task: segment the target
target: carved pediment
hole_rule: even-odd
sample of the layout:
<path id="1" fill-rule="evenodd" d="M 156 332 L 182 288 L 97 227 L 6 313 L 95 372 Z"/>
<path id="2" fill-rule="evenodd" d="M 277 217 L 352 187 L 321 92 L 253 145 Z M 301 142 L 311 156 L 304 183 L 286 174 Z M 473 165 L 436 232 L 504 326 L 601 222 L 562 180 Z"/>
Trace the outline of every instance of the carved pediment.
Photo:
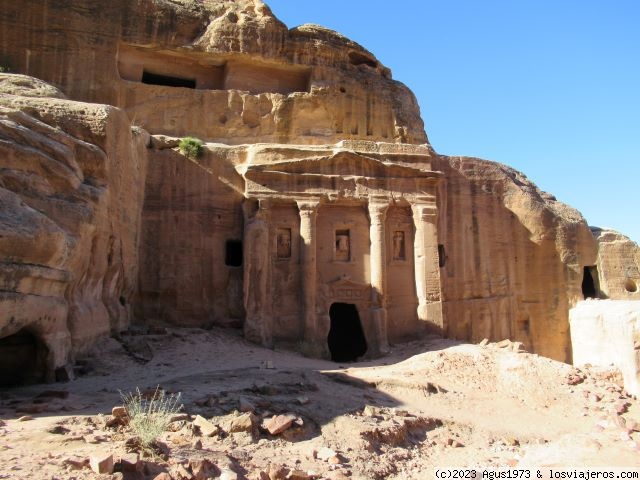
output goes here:
<path id="1" fill-rule="evenodd" d="M 332 301 L 339 301 L 347 303 L 358 302 L 368 302 L 371 297 L 371 288 L 370 284 L 353 282 L 348 278 L 343 277 L 328 284 L 330 298 L 331 296 Z"/>
<path id="2" fill-rule="evenodd" d="M 296 175 L 311 175 L 380 178 L 410 178 L 435 176 L 436 172 L 427 171 L 417 168 L 396 164 L 351 151 L 341 151 L 329 156 L 315 156 L 298 159 L 248 165 L 246 175 L 250 178 L 252 173 L 260 172 L 265 173 L 269 172 Z"/>

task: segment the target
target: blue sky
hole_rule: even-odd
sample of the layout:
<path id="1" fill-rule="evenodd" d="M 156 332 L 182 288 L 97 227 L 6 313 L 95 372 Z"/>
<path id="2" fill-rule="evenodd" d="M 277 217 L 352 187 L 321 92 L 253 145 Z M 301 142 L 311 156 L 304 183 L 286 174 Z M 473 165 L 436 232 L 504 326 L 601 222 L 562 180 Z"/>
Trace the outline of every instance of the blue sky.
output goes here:
<path id="1" fill-rule="evenodd" d="M 475 156 L 505 163 L 525 173 L 538 186 L 581 211 L 591 225 L 613 227 L 640 243 L 640 216 L 637 211 L 640 186 L 640 0 L 399 0 L 393 3 L 386 0 L 267 0 L 275 15 L 290 27 L 305 23 L 317 23 L 338 31 L 363 45 L 392 70 L 394 78 L 408 85 L 417 96 L 430 141 L 438 153 Z"/>

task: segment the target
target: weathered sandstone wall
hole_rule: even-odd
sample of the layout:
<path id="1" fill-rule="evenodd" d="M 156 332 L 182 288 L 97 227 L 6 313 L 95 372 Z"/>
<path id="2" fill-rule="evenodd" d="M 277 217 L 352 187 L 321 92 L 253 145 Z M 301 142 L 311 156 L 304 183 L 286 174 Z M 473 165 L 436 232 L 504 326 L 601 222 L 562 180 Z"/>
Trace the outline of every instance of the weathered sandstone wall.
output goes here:
<path id="1" fill-rule="evenodd" d="M 380 64 L 370 52 L 337 33 L 318 26 L 306 25 L 289 30 L 259 0 L 193 2 L 102 0 L 78 1 L 0 0 L 0 60 L 13 71 L 35 76 L 55 85 L 71 98 L 114 105 L 125 109 L 132 120 L 154 134 L 193 135 L 209 140 L 233 144 L 263 142 L 288 143 L 332 143 L 345 138 L 423 143 L 427 141 L 415 96 L 403 85 L 391 79 L 389 70 Z"/>
<path id="2" fill-rule="evenodd" d="M 640 247 L 629 238 L 618 232 L 611 230 L 592 227 L 592 231 L 598 245 L 598 256 L 594 273 L 596 283 L 597 296 L 614 300 L 640 300 Z"/>
<path id="3" fill-rule="evenodd" d="M 523 342 L 530 351 L 563 361 L 571 361 L 568 315 L 569 308 L 582 298 L 581 285 L 584 265 L 591 265 L 596 259 L 596 246 L 585 220 L 575 209 L 556 201 L 554 197 L 541 191 L 522 174 L 504 165 L 472 158 L 440 156 L 432 162 L 433 168 L 444 172 L 446 178 L 439 204 L 439 235 L 445 259 L 441 271 L 445 334 L 464 340 L 479 341 L 485 338 L 496 340 L 507 338 Z"/>
<path id="4" fill-rule="evenodd" d="M 619 369 L 623 376 L 625 388 L 628 392 L 634 395 L 640 395 L 640 302 L 634 301 L 606 300 L 589 300 L 579 302 L 570 312 L 571 338 L 573 350 L 573 363 L 578 366 L 588 364 L 606 367 L 613 365 Z"/>
<path id="5" fill-rule="evenodd" d="M 131 319 L 131 302 L 137 287 L 140 218 L 146 169 L 146 134 L 133 132 L 124 112 L 114 107 L 66 100 L 60 92 L 42 82 L 25 76 L 0 74 L 0 339 L 21 332 L 21 338 L 28 334 L 37 343 L 48 369 L 47 375 L 50 379 L 54 368 L 64 365 L 72 355 L 85 349 L 99 336 L 124 329 Z M 5 361 L 3 343 L 0 347 L 0 362 Z"/>
<path id="6" fill-rule="evenodd" d="M 242 161 L 245 155 L 244 149 L 217 148 L 210 143 L 201 158 L 190 160 L 172 148 L 177 142 L 154 136 L 149 154 L 149 163 L 141 231 L 140 298 L 138 316 L 151 322 L 160 320 L 179 325 L 199 326 L 241 324 L 244 318 L 242 302 L 242 263 L 228 266 L 225 256 L 227 241 L 242 240 L 243 223 L 242 208 L 242 179 L 235 171 L 234 164 Z"/>

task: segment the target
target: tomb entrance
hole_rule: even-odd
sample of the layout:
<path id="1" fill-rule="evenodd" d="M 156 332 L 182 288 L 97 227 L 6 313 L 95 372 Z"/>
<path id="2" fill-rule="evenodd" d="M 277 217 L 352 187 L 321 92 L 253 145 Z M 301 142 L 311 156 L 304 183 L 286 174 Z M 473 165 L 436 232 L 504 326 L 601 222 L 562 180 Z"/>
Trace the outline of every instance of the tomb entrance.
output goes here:
<path id="1" fill-rule="evenodd" d="M 355 361 L 366 353 L 367 349 L 367 344 L 357 308 L 356 305 L 348 303 L 333 303 L 330 308 L 329 314 L 331 323 L 327 341 L 332 360 L 336 362 L 346 362 Z"/>

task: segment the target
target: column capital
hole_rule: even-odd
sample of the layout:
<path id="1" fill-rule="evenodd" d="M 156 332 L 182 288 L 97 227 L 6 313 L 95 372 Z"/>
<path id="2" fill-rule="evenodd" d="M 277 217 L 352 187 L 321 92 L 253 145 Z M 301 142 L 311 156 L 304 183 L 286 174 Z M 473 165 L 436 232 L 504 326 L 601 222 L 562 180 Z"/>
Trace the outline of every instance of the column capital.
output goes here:
<path id="1" fill-rule="evenodd" d="M 302 211 L 317 211 L 317 210 L 319 206 L 319 200 L 308 200 L 304 199 L 306 200 L 296 200 L 297 205 L 299 210 Z"/>
<path id="2" fill-rule="evenodd" d="M 387 212 L 389 207 L 389 203 L 380 201 L 373 200 L 368 203 L 368 209 L 370 217 L 372 223 L 377 222 L 375 223 L 384 221 Z"/>
<path id="3" fill-rule="evenodd" d="M 428 204 L 424 203 L 411 203 L 411 207 L 413 214 L 416 219 L 420 219 L 424 221 L 433 221 L 437 218 L 438 210 L 436 205 L 431 203 Z"/>

